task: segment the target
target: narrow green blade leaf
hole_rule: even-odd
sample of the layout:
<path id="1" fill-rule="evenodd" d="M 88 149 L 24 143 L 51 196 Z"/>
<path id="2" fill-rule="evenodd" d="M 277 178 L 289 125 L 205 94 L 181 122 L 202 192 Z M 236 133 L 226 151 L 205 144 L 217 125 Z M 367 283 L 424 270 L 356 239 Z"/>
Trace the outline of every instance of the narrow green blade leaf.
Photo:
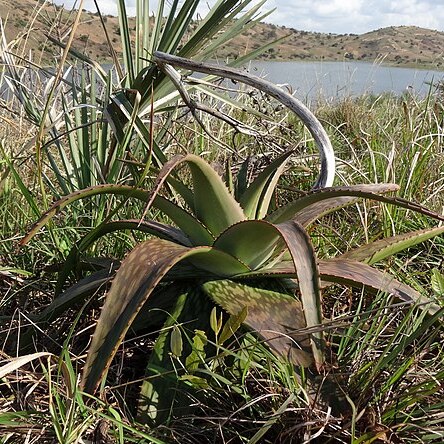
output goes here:
<path id="1" fill-rule="evenodd" d="M 12 161 L 8 156 L 6 152 L 3 147 L 2 143 L 0 141 L 0 151 L 3 159 L 6 163 L 10 169 L 19 188 L 21 193 L 25 198 L 28 204 L 33 212 L 35 216 L 40 217 L 41 213 L 39 209 L 36 201 L 32 195 L 30 191 L 24 183 L 20 175 L 16 169 Z"/>

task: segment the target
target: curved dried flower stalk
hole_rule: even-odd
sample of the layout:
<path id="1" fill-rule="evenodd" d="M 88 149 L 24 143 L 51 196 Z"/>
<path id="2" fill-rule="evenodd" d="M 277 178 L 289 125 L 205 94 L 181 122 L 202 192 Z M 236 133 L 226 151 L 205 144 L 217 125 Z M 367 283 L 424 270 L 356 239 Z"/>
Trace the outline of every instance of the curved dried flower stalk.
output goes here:
<path id="1" fill-rule="evenodd" d="M 302 121 L 312 135 L 317 145 L 320 154 L 321 166 L 319 175 L 313 187 L 315 189 L 332 186 L 335 174 L 335 158 L 333 149 L 327 133 L 319 121 L 311 111 L 300 101 L 287 92 L 270 82 L 266 80 L 242 71 L 228 67 L 222 67 L 212 64 L 197 62 L 157 51 L 155 51 L 153 59 L 164 73 L 168 75 L 179 90 L 182 97 L 194 114 L 193 110 L 192 103 L 185 88 L 181 85 L 180 76 L 171 68 L 174 66 L 203 73 L 231 79 L 251 86 L 271 96 L 280 102 L 296 114 Z"/>

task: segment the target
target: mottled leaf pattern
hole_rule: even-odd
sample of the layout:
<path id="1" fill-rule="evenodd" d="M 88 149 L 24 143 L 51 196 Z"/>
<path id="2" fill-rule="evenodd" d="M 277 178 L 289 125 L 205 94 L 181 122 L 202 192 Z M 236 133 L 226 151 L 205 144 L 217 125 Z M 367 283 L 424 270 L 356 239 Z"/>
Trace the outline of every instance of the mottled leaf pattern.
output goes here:
<path id="1" fill-rule="evenodd" d="M 108 367 L 124 336 L 142 307 L 155 288 L 167 273 L 176 263 L 188 258 L 195 264 L 200 265 L 210 272 L 215 271 L 216 275 L 223 276 L 235 275 L 250 270 L 230 255 L 209 247 L 197 247 L 191 248 L 183 246 L 161 239 L 153 239 L 140 244 L 126 257 L 118 271 L 109 291 L 98 322 L 88 354 L 83 377 L 83 384 L 86 391 L 94 391 L 101 377 Z"/>
<path id="2" fill-rule="evenodd" d="M 86 392 L 93 392 L 96 388 L 98 383 L 103 374 L 107 369 L 129 327 L 148 297 L 167 271 L 190 252 L 189 248 L 158 239 L 153 239 L 139 245 L 126 257 L 118 271 L 109 291 L 94 333 L 84 370 L 82 384 Z"/>
<path id="3" fill-rule="evenodd" d="M 310 328 L 322 325 L 322 310 L 320 286 L 320 282 L 316 256 L 309 236 L 302 226 L 298 223 L 294 221 L 290 221 L 276 225 L 285 241 L 292 258 L 294 264 L 299 285 L 300 295 L 307 327 Z M 311 335 L 311 342 L 313 354 L 316 366 L 320 369 L 324 361 L 324 342 L 322 330 Z"/>
<path id="4" fill-rule="evenodd" d="M 407 302 L 424 304 L 425 308 L 434 313 L 440 308 L 428 298 L 407 285 L 400 282 L 391 275 L 376 269 L 364 263 L 348 260 L 334 259 L 332 260 L 322 260 L 318 262 L 319 272 L 323 287 L 336 283 L 360 288 L 366 287 L 374 291 L 378 291 L 390 293 L 403 301 Z M 297 279 L 297 274 L 294 265 L 292 261 L 283 261 L 271 267 L 258 270 L 239 276 L 239 279 L 264 278 L 288 278 Z"/>
<path id="5" fill-rule="evenodd" d="M 218 280 L 204 283 L 203 288 L 214 301 L 232 315 L 237 315 L 246 308 L 247 316 L 244 323 L 266 340 L 268 345 L 278 354 L 286 356 L 297 365 L 308 366 L 312 364 L 312 357 L 310 351 L 310 342 L 308 336 L 298 331 L 306 327 L 302 304 L 290 295 L 253 287 L 227 280 Z"/>

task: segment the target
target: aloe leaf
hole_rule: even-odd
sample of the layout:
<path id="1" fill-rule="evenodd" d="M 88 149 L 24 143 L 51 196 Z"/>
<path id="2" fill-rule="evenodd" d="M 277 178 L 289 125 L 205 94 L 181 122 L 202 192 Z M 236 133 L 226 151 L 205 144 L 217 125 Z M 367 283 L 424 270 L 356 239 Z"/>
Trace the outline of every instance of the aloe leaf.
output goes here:
<path id="1" fill-rule="evenodd" d="M 322 280 L 322 288 L 336 283 L 358 288 L 364 287 L 374 292 L 384 292 L 392 294 L 399 299 L 405 302 L 412 303 L 424 304 L 430 313 L 436 313 L 440 308 L 429 299 L 418 292 L 409 286 L 398 281 L 391 275 L 373 268 L 365 263 L 348 260 L 331 259 L 329 260 L 321 260 L 318 264 L 320 277 Z M 293 261 L 283 261 L 268 268 L 264 268 L 247 273 L 236 278 L 240 279 L 263 278 L 287 278 L 298 279 Z"/>
<path id="2" fill-rule="evenodd" d="M 196 217 L 206 226 L 213 235 L 217 235 L 231 225 L 232 225 L 246 218 L 239 204 L 229 192 L 226 186 L 221 178 L 211 166 L 201 158 L 193 154 L 189 154 L 185 156 L 176 156 L 164 165 L 159 175 L 147 205 L 148 206 L 155 197 L 170 173 L 182 163 L 187 163 L 190 169 L 192 174 L 194 197 L 194 209 Z"/>
<path id="3" fill-rule="evenodd" d="M 340 200 L 338 201 L 332 200 L 339 198 L 367 198 L 377 200 L 386 201 L 390 199 L 379 195 L 376 193 L 385 193 L 391 191 L 396 191 L 400 188 L 394 184 L 365 184 L 345 187 L 332 187 L 314 190 L 296 200 L 289 203 L 283 206 L 269 215 L 266 220 L 274 223 L 278 223 L 298 217 L 299 212 L 315 204 L 318 205 L 318 211 L 321 216 L 324 210 L 320 203 L 327 200 L 326 206 L 327 208 L 339 206 L 343 204 L 353 203 L 353 200 L 347 201 Z M 305 220 L 301 218 L 303 223 Z"/>
<path id="4" fill-rule="evenodd" d="M 211 245 L 214 241 L 213 237 L 205 225 L 204 225 L 192 215 L 167 199 L 160 196 L 156 196 L 153 202 L 153 206 L 161 211 L 166 215 L 181 229 L 194 245 Z"/>
<path id="5" fill-rule="evenodd" d="M 105 235 L 116 231 L 129 230 L 139 231 L 155 235 L 157 237 L 181 244 L 187 246 L 191 246 L 190 240 L 186 237 L 180 229 L 159 222 L 151 221 L 127 220 L 119 220 L 101 224 L 90 232 L 79 241 L 75 245 L 70 251 L 66 259 L 63 267 L 58 276 L 55 294 L 59 294 L 68 277 L 75 268 L 79 260 L 79 256 L 99 239 Z"/>
<path id="6" fill-rule="evenodd" d="M 235 257 L 252 269 L 255 269 L 262 265 L 275 251 L 277 247 L 283 247 L 280 241 L 281 235 L 278 229 L 273 225 L 264 221 L 252 220 L 243 221 L 230 227 L 219 236 L 214 243 L 214 247 L 227 253 Z"/>
<path id="7" fill-rule="evenodd" d="M 264 263 L 274 252 L 276 245 L 280 249 L 286 246 L 292 258 L 293 270 L 296 270 L 307 327 L 320 326 L 322 322 L 320 287 L 316 256 L 309 237 L 302 226 L 294 221 L 274 225 L 264 221 L 244 221 L 227 229 L 215 242 L 214 247 L 225 251 L 251 267 L 256 268 Z M 320 368 L 324 360 L 323 353 L 323 340 L 321 331 L 313 334 L 312 345 L 313 353 L 317 367 Z M 286 242 L 282 247 L 277 242 Z M 248 273 L 245 275 L 250 276 L 255 273 Z"/>
<path id="8" fill-rule="evenodd" d="M 379 240 L 348 251 L 333 260 L 349 260 L 366 263 L 370 265 L 376 263 L 405 249 L 409 248 L 443 233 L 444 233 L 444 226 L 420 230 L 419 230 Z"/>
<path id="9" fill-rule="evenodd" d="M 171 188 L 181 196 L 186 204 L 190 209 L 190 211 L 194 212 L 194 194 L 184 183 L 170 175 L 167 179 L 167 181 Z"/>
<path id="10" fill-rule="evenodd" d="M 288 152 L 277 158 L 259 174 L 253 182 L 242 195 L 239 201 L 248 219 L 262 219 L 267 213 L 269 205 L 279 179 L 283 172 L 290 157 L 295 151 L 288 151 Z"/>
<path id="11" fill-rule="evenodd" d="M 261 336 L 276 353 L 288 357 L 295 365 L 309 366 L 312 362 L 312 357 L 309 351 L 310 345 L 308 336 L 297 331 L 306 327 L 302 304 L 294 298 L 289 295 L 245 285 L 228 280 L 218 280 L 204 283 L 203 288 L 210 298 L 233 316 L 238 316 L 243 313 L 245 317 L 243 323 Z"/>
<path id="12" fill-rule="evenodd" d="M 102 194 L 121 195 L 125 197 L 138 199 L 146 202 L 150 194 L 148 191 L 130 186 L 110 184 L 104 184 L 84 189 L 65 196 L 54 203 L 29 230 L 26 236 L 20 241 L 20 245 L 24 245 L 30 241 L 47 222 L 66 206 L 78 200 L 93 196 Z M 193 243 L 199 245 L 208 245 L 213 243 L 213 238 L 203 225 L 187 212 L 168 200 L 160 196 L 156 196 L 153 205 L 170 217 L 188 236 Z"/>
<path id="13" fill-rule="evenodd" d="M 206 249 L 199 252 L 197 249 L 195 254 L 187 259 L 188 261 L 200 270 L 204 270 L 214 275 L 225 277 L 235 276 L 249 272 L 251 269 L 240 260 L 225 252 L 214 248 Z"/>
<path id="14" fill-rule="evenodd" d="M 324 216 L 342 208 L 349 206 L 359 201 L 360 197 L 348 196 L 344 196 L 342 197 L 336 197 L 324 199 L 309 205 L 297 212 L 293 219 L 305 227 L 309 226 L 313 222 Z M 393 184 L 378 184 L 374 191 L 378 193 L 384 193 L 396 191 L 399 188 Z"/>
<path id="15" fill-rule="evenodd" d="M 139 245 L 125 258 L 114 279 L 103 306 L 92 340 L 84 370 L 82 382 L 85 391 L 90 392 L 94 391 L 106 371 L 124 336 L 141 308 L 168 270 L 190 253 L 190 248 L 173 244 L 159 239 L 153 239 Z"/>
<path id="16" fill-rule="evenodd" d="M 166 283 L 162 281 L 162 285 L 157 286 L 146 302 L 138 313 L 131 326 L 131 331 L 136 333 L 142 330 L 147 331 L 147 329 L 151 331 L 157 331 L 162 328 L 169 315 L 174 312 L 174 307 L 179 303 L 179 299 L 177 295 L 181 295 L 184 293 L 188 283 L 180 280 Z"/>
<path id="17" fill-rule="evenodd" d="M 191 248 L 179 245 L 160 239 L 151 239 L 139 245 L 125 258 L 114 279 L 105 301 L 89 350 L 82 381 L 82 385 L 87 392 L 93 392 L 102 378 L 125 335 L 141 308 L 168 271 L 172 269 L 174 265 L 185 259 L 199 260 L 196 258 L 201 255 L 201 263 L 210 270 L 220 271 L 219 275 L 229 274 L 247 268 L 225 253 L 213 250 L 209 247 L 199 247 Z"/>
<path id="18" fill-rule="evenodd" d="M 190 168 L 193 179 L 193 188 L 195 200 L 194 210 L 196 216 L 209 230 L 215 237 L 228 227 L 246 218 L 239 204 L 229 192 L 221 178 L 209 164 L 199 157 L 194 155 L 187 155 L 186 160 Z"/>
<path id="19" fill-rule="evenodd" d="M 432 303 L 430 299 L 422 295 L 411 287 L 396 280 L 392 275 L 373 268 L 366 264 L 349 260 L 334 259 L 327 261 L 319 261 L 319 269 L 322 280 L 328 283 L 336 283 L 343 284 L 355 287 L 366 287 L 374 290 L 392 294 L 399 299 L 406 302 L 421 304 L 425 304 L 425 308 L 432 314 L 437 312 L 440 308 L 436 304 Z"/>
<path id="20" fill-rule="evenodd" d="M 276 225 L 284 240 L 291 255 L 296 271 L 304 314 L 307 328 L 322 326 L 322 309 L 320 285 L 319 272 L 317 264 L 317 259 L 309 236 L 301 225 L 294 221 L 291 221 Z M 314 358 L 318 371 L 324 363 L 324 342 L 322 330 L 311 335 L 311 345 Z"/>
<path id="21" fill-rule="evenodd" d="M 236 200 L 240 202 L 240 197 L 243 195 L 247 188 L 248 184 L 248 172 L 251 160 L 249 155 L 241 165 L 236 177 L 235 196 Z"/>

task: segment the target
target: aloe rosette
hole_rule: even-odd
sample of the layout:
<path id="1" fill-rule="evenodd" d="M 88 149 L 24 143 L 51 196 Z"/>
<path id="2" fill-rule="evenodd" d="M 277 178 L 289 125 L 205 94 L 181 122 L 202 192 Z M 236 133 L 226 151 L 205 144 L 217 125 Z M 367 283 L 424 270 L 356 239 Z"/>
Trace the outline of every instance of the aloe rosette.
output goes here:
<path id="1" fill-rule="evenodd" d="M 288 166 L 293 151 L 286 152 L 271 162 L 250 184 L 247 180 L 248 160 L 242 165 L 235 181 L 229 173 L 225 182 L 204 159 L 192 154 L 175 156 L 161 167 L 152 190 L 144 190 L 136 186 L 109 184 L 95 186 L 70 194 L 55 202 L 20 242 L 24 245 L 57 213 L 72 202 L 98 195 L 112 195 L 144 202 L 145 208 L 139 220 L 106 220 L 81 239 L 72 249 L 59 276 L 54 302 L 34 318 L 33 322 L 47 322 L 112 280 L 91 343 L 83 372 L 82 387 L 87 392 L 94 392 L 104 378 L 119 347 L 130 328 L 149 327 L 156 322 L 163 322 L 164 326 L 151 353 L 147 369 L 147 378 L 142 385 L 139 410 L 143 417 L 162 422 L 173 408 L 176 387 L 180 378 L 175 377 L 168 351 L 178 354 L 181 348 L 177 324 L 193 326 L 196 331 L 205 331 L 215 304 L 231 316 L 233 325 L 243 325 L 271 348 L 273 352 L 298 366 L 322 369 L 326 363 L 322 311 L 321 289 L 334 283 L 390 293 L 402 301 L 419 304 L 433 314 L 439 307 L 422 294 L 372 265 L 404 249 L 443 233 L 444 227 L 429 228 L 376 241 L 330 259 L 318 259 L 307 230 L 319 218 L 363 199 L 375 200 L 444 220 L 443 216 L 414 203 L 389 195 L 399 188 L 393 184 L 373 184 L 333 187 L 334 155 L 328 136 L 315 116 L 292 96 L 269 84 L 224 68 L 220 74 L 261 88 L 286 105 L 302 119 L 318 145 L 321 161 L 320 173 L 313 190 L 277 208 L 273 204 L 280 178 Z M 121 261 L 106 261 L 102 267 L 62 293 L 66 279 L 78 266 L 84 253 L 103 236 L 121 230 L 135 230 L 151 236 L 136 247 Z M 194 67 L 188 60 L 155 53 L 162 70 L 170 63 L 185 69 Z M 171 224 L 144 218 L 155 210 Z M 212 73 L 215 67 L 199 64 L 200 72 Z M 193 341 L 205 347 L 197 333 Z"/>
<path id="2" fill-rule="evenodd" d="M 184 301 L 192 281 L 193 295 L 199 289 L 199 297 L 206 297 L 234 316 L 247 309 L 243 324 L 262 338 L 276 354 L 285 356 L 296 365 L 323 367 L 325 360 L 322 328 L 321 287 L 336 283 L 389 292 L 403 301 L 424 304 L 433 313 L 438 308 L 414 289 L 398 281 L 387 273 L 370 266 L 397 252 L 444 232 L 444 227 L 437 227 L 384 239 L 361 247 L 329 260 L 318 260 L 306 228 L 320 217 L 363 198 L 389 203 L 443 220 L 442 216 L 410 202 L 385 194 L 398 190 L 394 184 L 376 184 L 326 188 L 315 190 L 270 212 L 273 193 L 292 152 L 288 152 L 278 158 L 249 185 L 238 183 L 238 189 L 244 189 L 237 202 L 223 180 L 207 162 L 196 155 L 176 156 L 163 167 L 151 192 L 126 186 L 110 185 L 95 187 L 67 196 L 60 200 L 40 219 L 22 242 L 26 243 L 56 212 L 75 200 L 96 194 L 107 193 L 139 199 L 168 216 L 175 226 L 148 220 L 110 222 L 99 227 L 79 242 L 70 257 L 75 257 L 103 235 L 116 230 L 133 228 L 155 235 L 139 245 L 126 256 L 114 277 L 94 333 L 84 370 L 82 385 L 87 392 L 94 392 L 101 381 L 126 333 L 155 290 L 161 285 L 173 282 L 183 286 L 182 294 L 176 287 L 168 294 L 169 286 L 165 285 L 165 303 L 173 312 L 176 301 L 180 301 L 180 315 L 186 318 L 187 305 Z M 191 171 L 191 187 L 187 187 L 171 174 L 184 164 Z M 166 181 L 180 197 L 179 202 L 173 202 L 159 194 Z M 76 299 L 80 293 L 67 290 L 51 313 Z M 260 282 L 283 282 L 282 290 L 271 290 Z M 286 285 L 286 278 L 297 283 L 297 291 L 292 293 Z M 88 283 L 93 286 L 94 279 L 88 278 Z M 209 317 L 208 311 L 200 315 Z"/>

